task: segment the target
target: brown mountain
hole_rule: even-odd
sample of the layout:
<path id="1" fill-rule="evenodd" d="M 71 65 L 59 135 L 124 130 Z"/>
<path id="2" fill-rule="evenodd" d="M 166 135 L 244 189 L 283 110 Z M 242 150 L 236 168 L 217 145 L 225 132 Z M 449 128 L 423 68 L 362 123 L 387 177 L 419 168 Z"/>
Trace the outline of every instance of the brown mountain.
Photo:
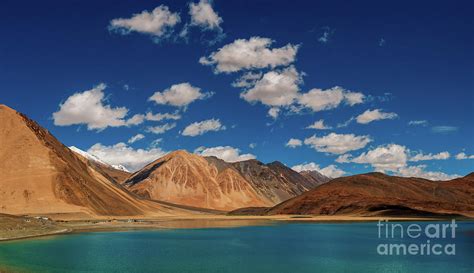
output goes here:
<path id="1" fill-rule="evenodd" d="M 245 178 L 230 165 L 223 161 L 215 158 L 205 158 L 198 155 L 189 153 L 185 151 L 175 151 L 151 163 L 127 179 L 124 184 L 129 190 L 143 197 L 155 200 L 164 201 L 182 205 L 221 210 L 229 210 L 241 207 L 250 206 L 271 206 L 273 203 L 264 196 L 259 194 Z"/>
<path id="2" fill-rule="evenodd" d="M 265 196 L 275 204 L 276 204 L 301 194 L 320 185 L 315 179 L 309 179 L 281 163 L 277 161 L 267 164 L 253 159 L 234 163 L 232 165 L 241 173 L 243 177 L 249 181 L 259 194 Z"/>
<path id="3" fill-rule="evenodd" d="M 24 115 L 4 105 L 0 105 L 0 213 L 17 214 L 31 214 L 70 213 L 94 216 L 102 215 L 127 216 L 159 215 L 175 212 L 172 208 L 162 206 L 150 201 L 141 200 L 131 194 L 100 171 L 90 166 L 60 142 L 46 130 Z"/>
<path id="4" fill-rule="evenodd" d="M 410 178 L 390 176 L 380 173 L 365 174 L 339 178 L 333 180 L 301 195 L 277 205 L 270 209 L 251 210 L 247 209 L 247 213 L 274 214 L 302 214 L 325 215 L 415 215 L 444 214 L 453 214 L 474 217 L 474 174 L 449 181 L 440 182 L 427 180 L 419 178 Z"/>

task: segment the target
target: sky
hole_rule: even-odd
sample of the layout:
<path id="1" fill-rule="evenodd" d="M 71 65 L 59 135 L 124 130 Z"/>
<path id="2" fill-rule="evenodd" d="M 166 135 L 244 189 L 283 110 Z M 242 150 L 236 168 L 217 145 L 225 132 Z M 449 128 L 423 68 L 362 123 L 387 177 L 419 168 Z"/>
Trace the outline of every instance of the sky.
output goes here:
<path id="1" fill-rule="evenodd" d="M 53 133 L 65 145 L 78 147 L 111 164 L 120 164 L 133 171 L 170 151 L 181 149 L 207 156 L 214 155 L 230 162 L 255 158 L 266 163 L 277 160 L 296 170 L 316 170 L 332 177 L 378 171 L 401 176 L 412 176 L 444 180 L 474 172 L 474 42 L 473 1 L 206 1 L 2 1 L 0 11 L 0 102 L 26 114 Z"/>

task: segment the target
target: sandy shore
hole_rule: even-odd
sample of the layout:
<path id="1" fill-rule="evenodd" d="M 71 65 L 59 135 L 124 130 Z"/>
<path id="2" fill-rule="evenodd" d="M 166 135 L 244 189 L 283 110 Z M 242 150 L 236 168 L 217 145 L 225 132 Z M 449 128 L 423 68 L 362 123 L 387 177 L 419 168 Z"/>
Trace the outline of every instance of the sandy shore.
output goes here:
<path id="1" fill-rule="evenodd" d="M 447 220 L 443 218 L 413 217 L 375 217 L 353 216 L 301 216 L 289 215 L 263 216 L 236 216 L 214 215 L 192 215 L 188 216 L 171 216 L 161 217 L 154 219 L 111 219 L 107 218 L 101 219 L 83 219 L 63 221 L 51 221 L 54 228 L 39 233 L 35 230 L 29 234 L 28 230 L 21 230 L 21 232 L 11 232 L 6 235 L 0 236 L 0 241 L 5 241 L 36 238 L 37 237 L 85 232 L 116 231 L 166 229 L 195 228 L 225 228 L 243 226 L 268 225 L 276 224 L 284 222 L 336 222 L 340 223 L 363 222 L 376 222 L 380 220 L 399 221 L 432 221 Z"/>

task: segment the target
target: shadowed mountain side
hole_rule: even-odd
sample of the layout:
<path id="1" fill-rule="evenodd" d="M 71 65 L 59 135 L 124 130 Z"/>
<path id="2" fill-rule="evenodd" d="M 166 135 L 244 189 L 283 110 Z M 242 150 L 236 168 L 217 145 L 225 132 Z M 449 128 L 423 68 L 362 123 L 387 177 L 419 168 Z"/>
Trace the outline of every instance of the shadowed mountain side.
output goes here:
<path id="1" fill-rule="evenodd" d="M 0 213 L 19 214 L 77 213 L 83 213 L 93 216 L 135 216 L 172 214 L 174 211 L 149 201 L 139 199 L 111 180 L 101 172 L 90 166 L 60 142 L 46 130 L 24 115 L 4 105 L 0 105 Z M 177 209 L 176 213 L 184 213 L 181 209 Z"/>
<path id="2" fill-rule="evenodd" d="M 297 172 L 276 161 L 269 164 L 265 164 L 256 160 L 252 159 L 244 161 L 232 163 L 232 164 L 242 175 L 246 180 L 250 182 L 257 192 L 265 196 L 273 202 L 273 204 L 277 204 L 300 194 L 314 188 L 320 184 L 313 179 L 308 179 Z"/>
<path id="3" fill-rule="evenodd" d="M 393 216 L 405 216 L 460 215 L 474 218 L 474 174 L 449 181 L 439 182 L 416 178 L 395 177 L 379 173 L 365 174 L 339 178 L 333 180 L 301 195 L 286 201 L 271 208 L 252 208 L 240 209 L 230 213 L 235 215 L 240 214 L 269 215 L 282 214 L 317 215 L 349 215 L 372 216 L 380 215 Z"/>

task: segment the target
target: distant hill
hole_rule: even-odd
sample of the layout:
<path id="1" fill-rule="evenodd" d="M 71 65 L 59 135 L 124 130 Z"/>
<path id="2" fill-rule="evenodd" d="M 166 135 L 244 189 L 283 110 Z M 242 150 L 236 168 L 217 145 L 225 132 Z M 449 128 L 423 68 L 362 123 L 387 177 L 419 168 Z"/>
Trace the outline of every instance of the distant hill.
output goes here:
<path id="1" fill-rule="evenodd" d="M 388 216 L 458 215 L 474 217 L 474 174 L 472 173 L 464 177 L 442 182 L 432 181 L 419 178 L 410 178 L 390 176 L 380 173 L 364 174 L 338 178 L 296 197 L 270 208 L 246 208 L 233 212 L 233 214 L 257 214 L 264 215 L 287 214 L 330 215 L 350 215 L 373 216 L 383 215 Z"/>

